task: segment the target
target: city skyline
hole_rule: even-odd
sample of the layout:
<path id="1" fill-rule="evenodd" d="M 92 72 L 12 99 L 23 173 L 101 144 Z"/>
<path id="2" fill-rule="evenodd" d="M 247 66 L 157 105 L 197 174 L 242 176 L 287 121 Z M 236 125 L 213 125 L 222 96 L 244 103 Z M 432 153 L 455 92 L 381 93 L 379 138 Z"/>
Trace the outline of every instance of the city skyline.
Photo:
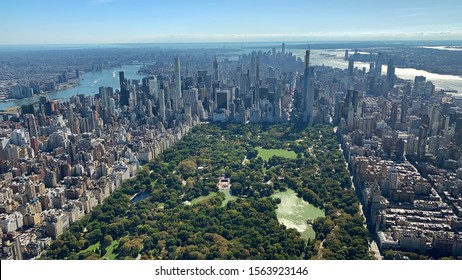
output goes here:
<path id="1" fill-rule="evenodd" d="M 283 2 L 277 1 L 235 1 L 219 2 L 204 0 L 191 2 L 185 1 L 166 2 L 113 0 L 93 0 L 65 2 L 55 0 L 37 1 L 22 0 L 11 2 L 0 3 L 0 14 L 4 21 L 0 29 L 3 35 L 0 41 L 0 45 L 17 44 L 50 44 L 101 43 L 224 42 L 288 41 L 357 40 L 454 40 L 462 37 L 462 21 L 458 15 L 462 4 L 451 1 L 413 1 L 399 2 L 394 0 L 380 3 L 357 0 L 346 2 L 335 1 L 311 2 L 292 0 Z"/>

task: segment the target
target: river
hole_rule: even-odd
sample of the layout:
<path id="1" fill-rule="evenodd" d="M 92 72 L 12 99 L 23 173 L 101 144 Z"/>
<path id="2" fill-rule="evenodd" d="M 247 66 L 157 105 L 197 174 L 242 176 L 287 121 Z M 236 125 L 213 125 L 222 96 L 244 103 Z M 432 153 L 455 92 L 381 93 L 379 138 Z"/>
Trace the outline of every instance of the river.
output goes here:
<path id="1" fill-rule="evenodd" d="M 92 95 L 96 94 L 101 86 L 113 87 L 114 91 L 120 87 L 118 71 L 124 71 L 125 78 L 130 79 L 137 79 L 141 80 L 146 75 L 140 75 L 136 73 L 141 68 L 141 64 L 134 64 L 132 65 L 123 65 L 121 68 L 107 69 L 100 71 L 89 72 L 81 74 L 80 84 L 75 87 L 64 90 L 47 93 L 45 95 L 49 99 L 66 99 L 77 94 Z M 9 101 L 0 103 L 0 110 L 15 106 L 19 106 L 37 102 L 42 95 L 36 95 L 30 98 Z"/>
<path id="2" fill-rule="evenodd" d="M 137 72 L 141 65 L 132 64 L 134 65 L 124 65 L 120 68 L 108 69 L 98 72 L 88 72 L 83 74 L 79 86 L 61 91 L 46 93 L 46 96 L 50 99 L 66 99 L 79 93 L 87 95 L 93 95 L 97 93 L 100 86 L 107 86 L 119 89 L 118 71 L 125 71 L 125 77 L 129 79 L 141 79 L 146 75 L 138 75 Z M 457 93 L 451 93 L 455 96 L 462 97 L 462 77 L 453 75 L 447 75 L 437 74 L 422 70 L 418 70 L 413 68 L 402 68 L 396 67 L 395 73 L 399 78 L 413 81 L 415 76 L 424 76 L 435 85 L 437 90 L 441 89 L 448 90 L 457 91 Z M 343 69 L 347 69 L 349 61 L 343 60 L 345 49 L 312 49 L 310 56 L 310 64 L 315 65 L 323 65 Z M 32 103 L 38 101 L 41 95 L 36 95 L 30 98 L 10 101 L 0 103 L 0 110 L 15 106 L 19 106 Z M 298 49 L 288 50 L 293 52 L 296 56 L 304 59 L 305 51 Z M 354 66 L 360 68 L 364 67 L 369 68 L 369 63 L 361 62 L 355 62 Z M 382 65 L 382 73 L 385 74 L 387 70 L 387 65 Z M 242 50 L 236 53 L 249 52 L 252 50 Z"/>
<path id="3" fill-rule="evenodd" d="M 447 75 L 437 74 L 422 70 L 418 70 L 413 68 L 402 68 L 396 67 L 395 72 L 396 76 L 402 79 L 414 81 L 415 76 L 424 76 L 435 85 L 436 89 L 453 90 L 457 91 L 457 93 L 451 93 L 455 96 L 462 97 L 462 77 L 453 75 Z M 310 51 L 310 64 L 315 65 L 323 65 L 343 69 L 347 69 L 348 65 L 348 61 L 344 60 L 345 50 L 333 49 L 335 50 L 317 50 L 315 49 Z M 369 63 L 363 62 L 355 62 L 353 66 L 360 68 L 366 67 L 366 69 L 369 69 Z M 304 60 L 305 52 L 306 51 L 297 49 L 298 50 L 292 50 L 294 54 Z M 387 66 L 386 64 L 382 66 L 382 74 L 386 76 Z"/>

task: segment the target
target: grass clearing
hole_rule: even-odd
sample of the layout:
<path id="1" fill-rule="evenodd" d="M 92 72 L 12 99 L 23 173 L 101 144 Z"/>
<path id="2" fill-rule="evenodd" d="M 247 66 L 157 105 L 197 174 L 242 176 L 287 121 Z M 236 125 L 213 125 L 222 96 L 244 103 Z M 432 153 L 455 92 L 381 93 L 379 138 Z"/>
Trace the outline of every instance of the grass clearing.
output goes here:
<path id="1" fill-rule="evenodd" d="M 276 156 L 285 158 L 290 159 L 295 159 L 297 158 L 297 154 L 293 151 L 281 149 L 265 149 L 261 147 L 257 147 L 256 149 L 258 152 L 258 156 L 262 158 L 263 161 L 268 161 L 271 157 Z"/>

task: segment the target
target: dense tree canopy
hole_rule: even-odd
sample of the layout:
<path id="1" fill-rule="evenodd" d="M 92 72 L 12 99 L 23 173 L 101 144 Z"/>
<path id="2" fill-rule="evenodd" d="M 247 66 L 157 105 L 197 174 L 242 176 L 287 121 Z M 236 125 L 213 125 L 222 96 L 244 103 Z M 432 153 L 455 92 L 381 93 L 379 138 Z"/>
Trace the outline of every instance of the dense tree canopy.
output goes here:
<path id="1" fill-rule="evenodd" d="M 113 258 L 124 259 L 140 258 L 145 259 L 304 259 L 321 257 L 328 259 L 368 259 L 368 232 L 363 226 L 363 218 L 359 212 L 359 202 L 352 188 L 349 174 L 331 126 L 300 127 L 288 124 L 272 125 L 209 124 L 195 127 L 191 133 L 144 167 L 134 178 L 125 182 L 122 187 L 89 215 L 75 224 L 52 244 L 45 257 L 55 259 L 92 259 L 108 257 L 110 249 Z M 296 230 L 287 228 L 278 222 L 275 211 L 280 201 L 269 198 L 273 192 L 294 189 L 301 198 L 326 211 L 326 217 L 315 220 L 313 224 L 317 240 L 304 241 Z M 215 196 L 201 203 L 190 206 L 183 202 L 218 191 L 218 179 L 221 175 L 231 179 L 231 193 L 239 198 L 222 206 L 223 196 Z M 298 156 L 294 159 L 274 156 L 264 162 L 258 155 L 257 147 L 294 151 Z M 150 192 L 149 198 L 135 203 L 129 201 L 130 196 L 140 192 Z"/>

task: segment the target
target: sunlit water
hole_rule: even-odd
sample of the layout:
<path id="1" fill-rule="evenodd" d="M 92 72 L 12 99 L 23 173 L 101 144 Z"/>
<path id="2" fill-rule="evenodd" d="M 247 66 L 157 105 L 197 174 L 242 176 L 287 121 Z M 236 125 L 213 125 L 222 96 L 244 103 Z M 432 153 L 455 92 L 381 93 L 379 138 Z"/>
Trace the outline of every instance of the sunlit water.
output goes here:
<path id="1" fill-rule="evenodd" d="M 101 86 L 113 87 L 114 91 L 120 87 L 119 78 L 119 71 L 124 71 L 125 78 L 130 79 L 136 79 L 140 80 L 146 75 L 138 75 L 137 72 L 140 69 L 141 65 L 124 65 L 120 68 L 106 69 L 101 71 L 89 72 L 81 74 L 80 84 L 76 87 L 60 91 L 53 92 L 44 94 L 49 100 L 58 99 L 67 99 L 76 94 L 95 95 Z M 19 106 L 39 101 L 41 95 L 36 95 L 30 98 L 29 98 L 0 103 L 0 110 L 15 106 Z"/>

